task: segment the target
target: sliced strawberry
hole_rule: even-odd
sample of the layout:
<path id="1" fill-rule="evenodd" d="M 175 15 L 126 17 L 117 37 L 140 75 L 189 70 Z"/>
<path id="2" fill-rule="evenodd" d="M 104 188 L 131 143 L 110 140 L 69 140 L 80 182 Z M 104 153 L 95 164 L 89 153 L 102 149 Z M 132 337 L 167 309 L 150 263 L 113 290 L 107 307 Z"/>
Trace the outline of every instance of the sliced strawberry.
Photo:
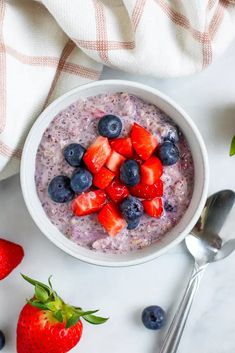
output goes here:
<path id="1" fill-rule="evenodd" d="M 150 199 L 150 200 L 156 197 L 162 197 L 163 195 L 163 183 L 161 179 L 159 179 L 152 185 L 147 185 L 140 183 L 134 186 L 129 188 L 131 194 L 134 196 L 144 199 Z"/>
<path id="2" fill-rule="evenodd" d="M 118 138 L 110 141 L 110 144 L 113 150 L 114 150 L 120 154 L 127 158 L 131 158 L 133 155 L 133 150 L 132 145 L 131 138 Z"/>
<path id="3" fill-rule="evenodd" d="M 156 180 L 160 178 L 163 173 L 163 166 L 160 160 L 156 157 L 152 156 L 146 162 L 141 165 L 141 183 L 149 185 L 153 185 L 156 181 Z"/>
<path id="4" fill-rule="evenodd" d="M 106 163 L 107 168 L 108 168 L 115 173 L 117 173 L 119 171 L 121 164 L 125 161 L 125 157 L 124 157 L 115 151 L 113 150 L 111 153 L 111 154 Z"/>
<path id="5" fill-rule="evenodd" d="M 105 167 L 102 167 L 99 171 L 98 173 L 94 174 L 93 181 L 93 185 L 94 185 L 100 189 L 105 189 L 111 182 L 115 176 L 115 173 L 114 173 Z"/>
<path id="6" fill-rule="evenodd" d="M 107 194 L 113 202 L 117 203 L 121 201 L 129 195 L 129 192 L 126 186 L 122 184 L 119 180 L 116 179 L 115 178 L 105 190 Z"/>
<path id="7" fill-rule="evenodd" d="M 142 202 L 145 212 L 152 217 L 154 217 L 158 218 L 162 215 L 163 211 L 163 207 L 162 198 L 158 197 L 152 200 L 146 200 Z"/>
<path id="8" fill-rule="evenodd" d="M 110 146 L 107 138 L 102 136 L 99 136 L 95 141 L 95 142 L 90 145 L 84 155 L 83 159 L 85 163 L 89 170 L 93 173 L 97 173 L 105 164 L 107 160 L 111 153 L 111 148 Z"/>
<path id="9" fill-rule="evenodd" d="M 73 213 L 77 216 L 82 216 L 97 212 L 98 211 L 103 207 L 106 202 L 106 193 L 102 190 L 95 190 L 97 191 L 92 191 L 83 193 L 73 200 L 72 205 L 72 209 Z"/>
<path id="10" fill-rule="evenodd" d="M 136 152 L 134 152 L 133 158 L 131 159 L 133 159 L 140 165 L 144 164 L 143 163 L 143 160 L 141 159 L 139 155 L 138 156 Z"/>
<path id="11" fill-rule="evenodd" d="M 99 213 L 98 215 L 98 219 L 101 224 L 105 229 L 111 237 L 113 237 L 123 229 L 126 225 L 126 223 L 118 209 L 117 210 L 116 206 L 111 203 L 107 203 L 102 209 Z"/>
<path id="12" fill-rule="evenodd" d="M 144 160 L 147 160 L 152 154 L 156 148 L 158 144 L 158 139 L 154 136 L 144 128 L 138 124 L 134 123 L 131 130 L 131 138 L 133 147 L 138 155 Z"/>

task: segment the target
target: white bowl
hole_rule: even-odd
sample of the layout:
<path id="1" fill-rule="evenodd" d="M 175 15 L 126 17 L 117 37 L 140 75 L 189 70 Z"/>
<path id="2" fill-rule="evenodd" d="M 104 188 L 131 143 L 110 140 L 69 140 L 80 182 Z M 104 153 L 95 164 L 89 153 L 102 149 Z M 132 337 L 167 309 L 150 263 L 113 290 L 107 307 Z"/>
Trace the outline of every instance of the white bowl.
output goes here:
<path id="1" fill-rule="evenodd" d="M 170 99 L 155 89 L 138 83 L 120 80 L 107 80 L 105 81 L 99 81 L 76 88 L 59 98 L 44 110 L 34 124 L 27 138 L 23 151 L 21 166 L 21 184 L 24 198 L 28 209 L 35 222 L 43 233 L 57 246 L 69 254 L 79 259 L 96 265 L 113 266 L 127 266 L 139 264 L 153 259 L 163 254 L 170 249 L 183 240 L 186 235 L 190 232 L 198 219 L 201 213 L 206 200 L 208 187 L 208 165 L 207 154 L 205 146 L 201 136 L 197 128 L 189 116 L 185 113 L 183 109 Z M 127 92 L 135 95 L 157 106 L 173 119 L 183 132 L 187 139 L 192 153 L 195 171 L 195 183 L 192 198 L 189 207 L 178 224 L 172 229 L 159 241 L 141 250 L 122 255 L 116 254 L 107 254 L 93 251 L 80 246 L 67 238 L 54 226 L 46 215 L 37 194 L 34 177 L 35 171 L 35 161 L 37 150 L 44 132 L 54 117 L 62 110 L 78 99 L 109 92 L 119 92 L 117 91 Z"/>

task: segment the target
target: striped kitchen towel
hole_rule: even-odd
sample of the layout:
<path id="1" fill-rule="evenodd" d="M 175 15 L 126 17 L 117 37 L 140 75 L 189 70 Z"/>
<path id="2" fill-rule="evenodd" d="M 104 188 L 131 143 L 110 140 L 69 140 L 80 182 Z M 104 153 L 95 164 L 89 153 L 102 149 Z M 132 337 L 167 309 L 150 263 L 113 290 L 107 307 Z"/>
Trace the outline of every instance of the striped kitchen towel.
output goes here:
<path id="1" fill-rule="evenodd" d="M 151 75 L 157 77 L 171 77 L 191 74 L 205 68 L 213 61 L 214 57 L 223 51 L 235 36 L 235 0 L 39 0 L 0 0 L 0 180 L 18 172 L 23 144 L 29 129 L 37 116 L 48 103 L 71 88 L 98 79 L 104 65 L 134 73 Z"/>

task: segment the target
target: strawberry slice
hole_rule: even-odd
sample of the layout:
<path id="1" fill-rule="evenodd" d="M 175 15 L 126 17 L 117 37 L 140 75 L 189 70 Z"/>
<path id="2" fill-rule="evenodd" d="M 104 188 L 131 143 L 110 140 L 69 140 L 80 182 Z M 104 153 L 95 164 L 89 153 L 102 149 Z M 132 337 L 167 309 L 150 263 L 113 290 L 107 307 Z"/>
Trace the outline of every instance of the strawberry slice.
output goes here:
<path id="1" fill-rule="evenodd" d="M 112 150 L 111 154 L 106 163 L 107 168 L 108 168 L 115 173 L 117 173 L 119 171 L 121 164 L 125 161 L 125 157 L 124 157 L 118 153 L 116 151 Z"/>
<path id="2" fill-rule="evenodd" d="M 120 154 L 127 158 L 131 158 L 133 155 L 133 150 L 132 145 L 131 138 L 118 138 L 110 141 L 110 144 L 113 150 L 114 150 Z"/>
<path id="3" fill-rule="evenodd" d="M 133 147 L 138 155 L 144 160 L 147 160 L 152 154 L 156 148 L 158 144 L 158 139 L 154 136 L 144 128 L 138 124 L 134 123 L 131 130 L 131 138 Z"/>
<path id="4" fill-rule="evenodd" d="M 111 153 L 111 148 L 110 146 L 107 138 L 102 136 L 99 136 L 95 141 L 95 142 L 90 145 L 84 155 L 83 159 L 85 163 L 89 170 L 93 173 L 97 173 L 105 164 L 107 160 Z"/>
<path id="5" fill-rule="evenodd" d="M 115 173 L 114 173 L 105 167 L 102 167 L 99 171 L 99 172 L 94 175 L 93 180 L 93 185 L 94 185 L 100 189 L 105 189 L 111 182 L 115 176 Z"/>
<path id="6" fill-rule="evenodd" d="M 152 200 L 146 200 L 142 202 L 145 212 L 152 217 L 158 218 L 161 217 L 161 216 L 163 212 L 163 207 L 162 198 L 158 197 Z"/>
<path id="7" fill-rule="evenodd" d="M 129 192 L 126 186 L 122 184 L 119 180 L 116 179 L 115 178 L 105 190 L 107 194 L 113 202 L 117 203 L 121 201 L 129 195 Z"/>
<path id="8" fill-rule="evenodd" d="M 97 212 L 98 211 L 103 207 L 106 202 L 106 193 L 102 190 L 95 190 L 97 191 L 92 191 L 83 193 L 73 200 L 72 205 L 72 209 L 73 213 L 77 216 L 82 216 Z"/>
<path id="9" fill-rule="evenodd" d="M 101 224 L 105 229 L 111 237 L 113 237 L 117 234 L 126 226 L 126 222 L 123 218 L 121 214 L 116 207 L 116 206 L 111 203 L 107 203 L 102 209 L 99 213 L 98 215 L 98 219 Z"/>
<path id="10" fill-rule="evenodd" d="M 160 160 L 156 157 L 152 156 L 146 162 L 141 165 L 141 183 L 149 185 L 153 185 L 156 181 L 158 179 L 162 176 L 163 172 L 163 166 Z"/>
<path id="11" fill-rule="evenodd" d="M 163 183 L 161 179 L 159 179 L 152 185 L 147 185 L 140 183 L 134 186 L 129 188 L 131 194 L 134 196 L 144 199 L 150 199 L 150 200 L 156 197 L 162 197 L 163 195 Z"/>

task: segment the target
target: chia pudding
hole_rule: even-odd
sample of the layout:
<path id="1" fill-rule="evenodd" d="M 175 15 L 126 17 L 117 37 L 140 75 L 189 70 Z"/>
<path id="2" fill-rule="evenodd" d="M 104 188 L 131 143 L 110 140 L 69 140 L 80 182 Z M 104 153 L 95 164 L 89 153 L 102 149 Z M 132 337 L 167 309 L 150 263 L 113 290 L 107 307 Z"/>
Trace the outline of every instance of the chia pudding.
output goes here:
<path id="1" fill-rule="evenodd" d="M 104 94 L 93 96 L 83 100 L 78 100 L 55 116 L 44 133 L 38 149 L 36 159 L 35 180 L 38 195 L 45 213 L 51 221 L 65 236 L 81 246 L 97 251 L 108 253 L 125 253 L 149 246 L 161 238 L 179 222 L 189 205 L 192 195 L 194 183 L 194 170 L 192 156 L 187 142 L 182 133 L 169 116 L 154 105 L 127 93 L 121 93 Z M 123 125 L 121 137 L 128 136 L 132 125 L 136 122 L 157 137 L 160 144 L 167 138 L 174 139 L 180 153 L 180 158 L 174 165 L 164 166 L 162 178 L 164 187 L 163 202 L 165 210 L 160 218 L 153 218 L 145 214 L 142 217 L 138 228 L 131 230 L 124 229 L 114 237 L 110 237 L 98 221 L 96 214 L 78 217 L 73 214 L 71 207 L 71 202 L 61 204 L 53 202 L 48 194 L 48 184 L 56 175 L 64 175 L 71 177 L 74 170 L 64 159 L 63 151 L 66 146 L 72 143 L 78 143 L 86 148 L 97 138 L 97 126 L 100 118 L 106 114 L 112 114 L 121 118 Z"/>

